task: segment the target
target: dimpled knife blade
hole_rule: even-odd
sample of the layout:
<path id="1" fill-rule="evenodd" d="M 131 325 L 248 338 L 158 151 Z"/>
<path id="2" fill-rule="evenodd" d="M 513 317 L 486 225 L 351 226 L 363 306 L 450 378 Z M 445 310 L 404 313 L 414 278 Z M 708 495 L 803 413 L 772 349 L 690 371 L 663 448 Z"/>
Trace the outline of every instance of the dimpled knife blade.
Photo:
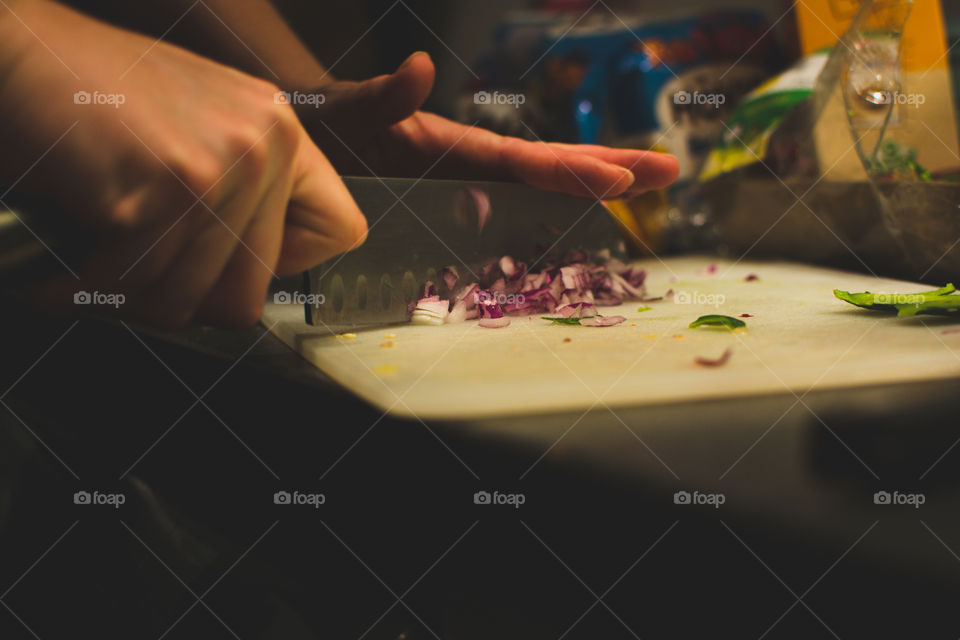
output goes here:
<path id="1" fill-rule="evenodd" d="M 321 264 L 305 273 L 305 287 L 311 294 L 305 307 L 307 322 L 337 333 L 409 321 L 408 304 L 418 298 L 426 281 L 433 281 L 441 298 L 452 295 L 441 275 L 446 266 L 455 267 L 460 277 L 454 289 L 478 280 L 481 268 L 507 254 L 538 271 L 573 248 L 591 252 L 608 249 L 614 257 L 625 258 L 625 248 L 618 227 L 604 205 L 599 201 L 540 190 L 522 184 L 444 180 L 348 177 L 343 180 L 368 221 L 369 235 L 364 245 Z"/>

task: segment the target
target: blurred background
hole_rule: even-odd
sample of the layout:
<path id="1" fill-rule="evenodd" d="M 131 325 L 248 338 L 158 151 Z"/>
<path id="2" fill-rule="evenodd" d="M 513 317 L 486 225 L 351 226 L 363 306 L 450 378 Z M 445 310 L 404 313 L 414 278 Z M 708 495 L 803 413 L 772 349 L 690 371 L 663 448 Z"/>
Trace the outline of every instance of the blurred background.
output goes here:
<path id="1" fill-rule="evenodd" d="M 340 77 L 356 79 L 393 71 L 413 50 L 429 51 L 438 68 L 436 87 L 425 108 L 462 121 L 524 138 L 647 148 L 673 153 L 681 159 L 681 179 L 671 190 L 612 206 L 636 255 L 711 249 L 727 255 L 777 256 L 941 284 L 960 275 L 960 254 L 953 245 L 960 232 L 953 216 L 960 198 L 955 179 L 960 171 L 955 95 L 960 80 L 960 6 L 937 0 L 879 0 L 854 24 L 862 5 L 854 0 L 788 2 L 682 0 L 673 2 L 562 0 L 526 3 L 497 0 L 482 3 L 404 2 L 309 3 L 279 0 L 277 4 L 313 51 Z M 842 35 L 846 45 L 833 47 Z"/>

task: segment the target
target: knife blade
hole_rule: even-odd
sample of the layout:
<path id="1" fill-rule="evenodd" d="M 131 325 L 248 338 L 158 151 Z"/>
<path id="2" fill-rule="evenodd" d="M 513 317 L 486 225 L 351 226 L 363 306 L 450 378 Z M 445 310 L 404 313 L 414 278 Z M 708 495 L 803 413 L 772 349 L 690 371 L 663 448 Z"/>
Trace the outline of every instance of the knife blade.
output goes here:
<path id="1" fill-rule="evenodd" d="M 453 294 L 442 278 L 444 267 L 455 267 L 460 277 L 453 290 L 480 280 L 482 268 L 508 254 L 533 270 L 542 269 L 551 261 L 555 262 L 571 249 L 609 250 L 614 257 L 625 259 L 625 246 L 615 221 L 601 201 L 540 190 L 523 184 L 448 180 L 348 177 L 343 180 L 368 221 L 369 232 L 365 245 L 321 264 L 305 273 L 304 288 L 312 294 L 304 306 L 307 322 L 337 332 L 375 327 L 409 320 L 408 304 L 418 299 L 427 281 L 434 283 L 441 298 Z"/>

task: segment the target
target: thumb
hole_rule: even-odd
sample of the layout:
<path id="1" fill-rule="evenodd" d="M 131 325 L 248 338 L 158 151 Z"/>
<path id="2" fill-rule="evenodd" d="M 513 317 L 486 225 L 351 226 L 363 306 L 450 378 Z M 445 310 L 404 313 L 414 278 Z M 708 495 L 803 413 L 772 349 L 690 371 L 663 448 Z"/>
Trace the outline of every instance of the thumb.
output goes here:
<path id="1" fill-rule="evenodd" d="M 281 276 L 292 275 L 310 268 L 338 254 L 357 248 L 366 240 L 367 222 L 344 184 L 322 152 L 303 133 L 304 141 L 295 163 L 295 174 L 285 219 L 283 239 L 276 271 Z"/>
<path id="2" fill-rule="evenodd" d="M 372 132 L 405 119 L 417 111 L 425 101 L 431 91 L 435 77 L 435 68 L 428 54 L 424 52 L 416 52 L 406 59 L 394 73 L 379 76 L 360 82 L 335 82 L 321 89 L 325 96 L 325 102 L 318 115 L 339 132 L 343 131 L 348 135 L 355 132 Z"/>

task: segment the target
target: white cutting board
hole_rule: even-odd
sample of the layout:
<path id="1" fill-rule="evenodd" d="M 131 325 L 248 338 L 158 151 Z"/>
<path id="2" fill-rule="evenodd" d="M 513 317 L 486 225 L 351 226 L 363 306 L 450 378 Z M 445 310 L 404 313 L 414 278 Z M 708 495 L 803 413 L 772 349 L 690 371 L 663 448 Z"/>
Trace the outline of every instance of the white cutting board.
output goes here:
<path id="1" fill-rule="evenodd" d="M 639 265 L 648 270 L 647 288 L 652 297 L 674 289 L 674 301 L 626 304 L 618 308 L 601 308 L 602 315 L 626 315 L 626 323 L 609 329 L 551 325 L 538 317 L 514 318 L 509 328 L 481 329 L 475 321 L 438 327 L 405 325 L 357 333 L 355 338 L 335 337 L 304 323 L 301 306 L 268 304 L 261 321 L 284 342 L 346 388 L 383 410 L 410 417 L 454 419 L 564 411 L 585 411 L 591 407 L 639 405 L 771 393 L 960 377 L 960 333 L 951 332 L 960 322 L 931 316 L 900 318 L 859 309 L 835 299 L 832 290 L 910 293 L 936 288 L 792 263 L 714 261 L 708 258 L 688 257 L 641 261 Z M 708 313 L 749 314 L 746 330 L 687 328 L 691 320 Z M 729 346 L 733 357 L 723 367 L 707 368 L 694 363 L 696 356 L 716 358 Z M 692 304 L 682 304 L 681 292 L 689 294 Z M 759 281 L 744 281 L 747 274 L 757 274 Z M 652 306 L 651 311 L 637 312 L 639 305 Z M 707 273 L 708 264 L 716 263 L 716 273 Z"/>

